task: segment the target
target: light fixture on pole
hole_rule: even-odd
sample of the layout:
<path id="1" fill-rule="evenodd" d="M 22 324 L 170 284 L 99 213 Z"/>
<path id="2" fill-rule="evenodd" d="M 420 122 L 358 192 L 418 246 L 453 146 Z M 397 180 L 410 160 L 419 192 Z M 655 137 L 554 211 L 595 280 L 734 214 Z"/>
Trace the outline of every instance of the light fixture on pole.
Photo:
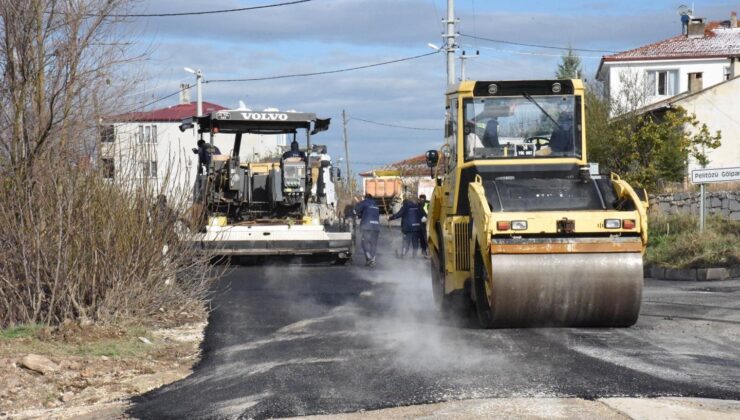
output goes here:
<path id="1" fill-rule="evenodd" d="M 196 77 L 196 88 L 197 106 L 196 113 L 198 117 L 202 116 L 202 99 L 201 84 L 203 75 L 200 69 L 194 70 L 188 67 L 184 67 L 185 71 L 195 75 Z"/>

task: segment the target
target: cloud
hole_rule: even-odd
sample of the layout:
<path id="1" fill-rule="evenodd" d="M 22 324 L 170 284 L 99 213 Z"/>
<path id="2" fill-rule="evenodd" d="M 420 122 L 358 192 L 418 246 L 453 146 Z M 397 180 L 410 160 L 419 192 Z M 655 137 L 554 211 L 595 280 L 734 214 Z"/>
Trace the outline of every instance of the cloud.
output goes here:
<path id="1" fill-rule="evenodd" d="M 308 3 L 247 12 L 206 15 L 196 17 L 132 19 L 129 28 L 143 47 L 155 46 L 147 70 L 151 78 L 145 85 L 149 97 L 175 92 L 183 81 L 192 82 L 193 78 L 181 69 L 185 66 L 202 69 L 207 80 L 226 78 L 258 77 L 330 70 L 380 62 L 429 52 L 427 42 L 439 43 L 444 2 L 440 0 L 316 0 Z M 320 76 L 242 83 L 211 83 L 204 85 L 204 99 L 230 107 L 242 99 L 255 110 L 269 107 L 304 110 L 333 118 L 333 128 L 316 139 L 328 144 L 333 155 L 343 155 L 340 111 L 366 119 L 393 124 L 433 128 L 443 126 L 443 97 L 446 83 L 444 59 L 441 55 L 364 70 Z M 547 45 L 616 50 L 625 50 L 679 34 L 680 24 L 672 3 L 613 2 L 573 0 L 551 7 L 553 3 L 524 0 L 505 4 L 477 1 L 475 14 L 468 2 L 458 2 L 458 16 L 461 21 L 460 32 L 484 37 Z M 473 79 L 531 79 L 552 77 L 559 59 L 560 50 L 527 48 L 461 38 L 460 42 L 468 52 L 480 49 L 481 57 L 467 61 L 467 75 Z M 399 160 L 443 143 L 439 132 L 406 130 L 350 121 L 348 128 L 353 161 L 375 163 Z M 254 5 L 234 0 L 217 0 L 206 3 L 194 0 L 177 1 L 152 0 L 137 12 L 145 13 L 223 9 Z M 712 19 L 726 19 L 732 6 L 720 3 L 703 3 L 699 13 Z M 591 79 L 600 59 L 584 56 L 586 77 Z M 177 101 L 175 97 L 157 105 L 170 105 Z"/>

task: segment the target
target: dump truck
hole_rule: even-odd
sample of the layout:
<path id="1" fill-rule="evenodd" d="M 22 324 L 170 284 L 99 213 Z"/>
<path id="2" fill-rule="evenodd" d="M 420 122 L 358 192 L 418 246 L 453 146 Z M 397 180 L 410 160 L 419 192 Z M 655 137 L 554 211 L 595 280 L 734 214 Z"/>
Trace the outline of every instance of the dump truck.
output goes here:
<path id="1" fill-rule="evenodd" d="M 325 148 L 312 145 L 312 136 L 329 128 L 330 119 L 318 119 L 314 113 L 283 112 L 273 109 L 257 112 L 247 109 L 217 111 L 204 116 L 195 116 L 183 120 L 180 129 L 185 130 L 196 126 L 201 139 L 205 133 L 210 135 L 211 147 L 215 136 L 229 135 L 234 137 L 233 147 L 230 154 L 216 154 L 212 147 L 208 148 L 206 160 L 199 155 L 199 170 L 194 189 L 194 207 L 200 209 L 201 221 L 199 230 L 192 238 L 196 246 L 217 256 L 266 257 L 272 256 L 319 257 L 341 264 L 350 259 L 352 248 L 352 231 L 337 215 L 333 184 L 338 172 L 333 166 Z M 240 151 L 243 134 L 282 134 L 296 143 L 300 136 L 305 136 L 305 147 L 292 153 L 260 161 L 240 161 Z"/>
<path id="2" fill-rule="evenodd" d="M 430 249 L 432 288 L 437 307 L 447 315 L 474 309 L 481 327 L 577 326 L 622 327 L 633 325 L 638 318 L 643 284 L 643 257 L 648 238 L 646 191 L 634 189 L 616 174 L 600 175 L 587 160 L 584 89 L 580 80 L 543 80 L 539 81 L 464 81 L 450 87 L 446 93 L 445 145 L 440 149 L 427 151 L 427 164 L 436 170 L 435 187 L 430 200 L 427 235 Z"/>
<path id="3" fill-rule="evenodd" d="M 373 172 L 371 177 L 364 178 L 363 183 L 364 194 L 371 194 L 375 199 L 382 214 L 392 214 L 400 207 L 403 195 L 403 184 L 398 170 L 382 170 Z"/>

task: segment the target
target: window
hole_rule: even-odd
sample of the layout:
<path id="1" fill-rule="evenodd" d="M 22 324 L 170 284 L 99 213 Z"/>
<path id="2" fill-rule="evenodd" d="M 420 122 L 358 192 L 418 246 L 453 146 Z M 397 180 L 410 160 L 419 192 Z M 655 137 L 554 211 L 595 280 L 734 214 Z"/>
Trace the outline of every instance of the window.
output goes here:
<path id="1" fill-rule="evenodd" d="M 113 158 L 105 158 L 101 159 L 103 179 L 114 179 L 115 171 L 115 166 Z"/>
<path id="2" fill-rule="evenodd" d="M 138 125 L 138 141 L 140 144 L 157 143 L 157 129 L 156 125 Z"/>
<path id="3" fill-rule="evenodd" d="M 157 162 L 155 161 L 147 161 L 145 162 L 141 162 L 142 168 L 142 176 L 145 178 L 156 178 L 157 176 Z"/>
<path id="4" fill-rule="evenodd" d="M 671 96 L 676 95 L 678 90 L 677 83 L 677 76 L 678 72 L 674 70 L 670 71 L 650 71 L 647 73 L 648 77 L 647 82 L 648 93 L 652 96 Z"/>
<path id="5" fill-rule="evenodd" d="M 503 158 L 507 159 L 518 158 L 581 157 L 582 142 L 581 115 L 581 104 L 579 99 L 572 95 L 539 95 L 526 97 L 505 97 L 465 99 L 464 104 L 464 155 L 466 160 Z"/>
<path id="6" fill-rule="evenodd" d="M 101 143 L 113 143 L 115 139 L 115 130 L 113 125 L 108 125 L 106 126 L 101 126 L 99 130 L 99 138 Z"/>
<path id="7" fill-rule="evenodd" d="M 689 92 L 695 92 L 703 89 L 703 74 L 700 72 L 696 73 L 688 73 L 688 82 Z"/>
<path id="8" fill-rule="evenodd" d="M 730 80 L 731 76 L 731 70 L 730 66 L 725 66 L 723 69 L 723 80 Z"/>
<path id="9" fill-rule="evenodd" d="M 445 127 L 445 131 L 446 143 L 449 147 L 449 156 L 445 158 L 449 169 L 454 168 L 457 162 L 457 112 L 458 114 L 457 98 L 453 98 L 448 103 L 447 115 Z"/>

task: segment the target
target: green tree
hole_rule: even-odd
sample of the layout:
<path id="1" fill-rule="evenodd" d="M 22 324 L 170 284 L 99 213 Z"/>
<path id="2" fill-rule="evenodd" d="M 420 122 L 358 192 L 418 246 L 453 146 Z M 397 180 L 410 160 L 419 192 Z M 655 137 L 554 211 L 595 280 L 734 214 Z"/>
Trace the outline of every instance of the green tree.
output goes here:
<path id="1" fill-rule="evenodd" d="M 580 77 L 581 71 L 581 58 L 574 52 L 570 46 L 569 46 L 567 54 L 562 56 L 555 75 L 559 79 L 575 79 Z"/>
<path id="2" fill-rule="evenodd" d="M 616 173 L 635 185 L 650 190 L 655 189 L 659 180 L 672 181 L 680 181 L 684 179 L 689 158 L 693 158 L 702 165 L 708 163 L 706 151 L 720 146 L 721 132 L 711 133 L 706 125 L 698 121 L 694 115 L 679 107 L 667 111 L 659 115 L 632 113 L 625 114 L 615 118 L 610 118 L 610 113 L 614 106 L 598 88 L 589 85 L 586 95 L 586 130 L 589 161 L 598 162 L 603 171 Z"/>

